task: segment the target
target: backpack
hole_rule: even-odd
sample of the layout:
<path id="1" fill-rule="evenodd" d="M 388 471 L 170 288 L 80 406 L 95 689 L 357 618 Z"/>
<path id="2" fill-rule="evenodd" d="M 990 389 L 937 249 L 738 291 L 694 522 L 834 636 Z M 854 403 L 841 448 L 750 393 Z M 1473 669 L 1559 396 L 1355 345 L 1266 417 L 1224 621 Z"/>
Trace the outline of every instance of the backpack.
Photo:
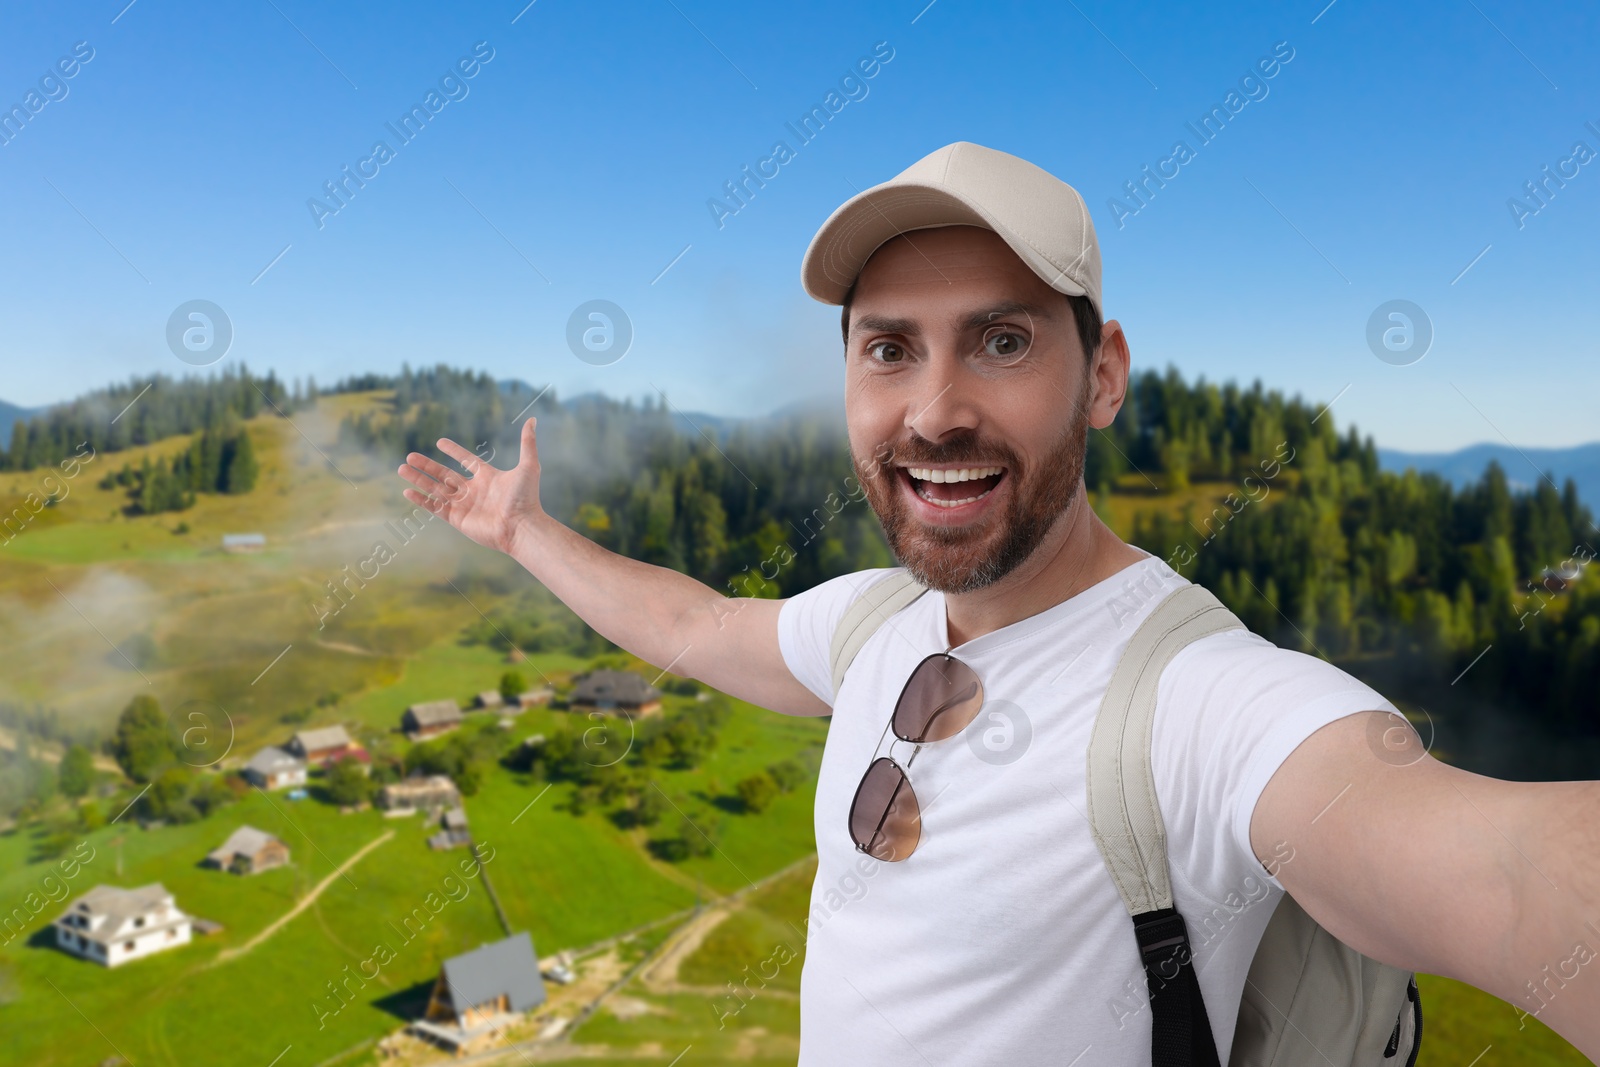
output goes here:
<path id="1" fill-rule="evenodd" d="M 1135 631 L 1114 670 L 1093 729 L 1087 755 L 1089 816 L 1094 839 L 1132 920 L 1150 995 L 1153 1067 L 1218 1067 L 1218 1056 L 1192 960 L 1186 925 L 1173 904 L 1164 825 L 1155 794 L 1149 747 L 1161 671 L 1189 641 L 1244 625 L 1205 588 L 1190 583 L 1167 595 Z M 1414 1067 L 1420 1046 L 1423 1013 L 1414 974 L 1364 956 L 1330 935 L 1286 893 L 1271 917 L 1250 966 L 1236 1024 L 1228 1067 Z M 849 607 L 832 637 L 831 656 L 833 690 L 836 696 L 851 662 L 883 622 L 927 591 L 898 567 L 863 592 Z"/>

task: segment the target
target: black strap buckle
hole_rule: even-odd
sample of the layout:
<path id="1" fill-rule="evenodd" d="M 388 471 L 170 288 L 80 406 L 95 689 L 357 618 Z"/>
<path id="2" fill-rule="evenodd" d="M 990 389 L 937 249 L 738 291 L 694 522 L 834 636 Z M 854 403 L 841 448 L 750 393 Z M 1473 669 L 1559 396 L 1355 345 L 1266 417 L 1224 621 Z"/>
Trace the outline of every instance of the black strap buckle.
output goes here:
<path id="1" fill-rule="evenodd" d="M 1218 1057 L 1194 966 L 1193 954 L 1185 922 L 1175 908 L 1163 908 L 1132 917 L 1150 995 L 1152 1014 L 1152 1067 L 1218 1067 Z"/>

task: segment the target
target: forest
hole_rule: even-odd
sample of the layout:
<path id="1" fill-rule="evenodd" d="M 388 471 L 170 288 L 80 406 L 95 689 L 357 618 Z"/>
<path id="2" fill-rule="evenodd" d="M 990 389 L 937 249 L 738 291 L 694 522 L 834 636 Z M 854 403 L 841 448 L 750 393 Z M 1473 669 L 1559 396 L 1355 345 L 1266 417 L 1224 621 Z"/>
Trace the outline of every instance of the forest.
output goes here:
<path id="1" fill-rule="evenodd" d="M 162 375 L 139 378 L 90 393 L 13 424 L 10 446 L 0 451 L 0 471 L 27 471 L 58 463 L 87 443 L 94 455 L 114 452 L 224 425 L 231 417 L 245 421 L 264 411 L 285 416 L 313 401 L 318 389 L 314 381 L 288 388 L 269 371 L 265 377 L 254 377 L 244 365 L 209 378 L 190 376 L 178 380 Z"/>
<path id="2" fill-rule="evenodd" d="M 1150 496 L 1134 522 L 1130 539 L 1217 594 L 1251 629 L 1282 646 L 1341 662 L 1386 661 L 1389 676 L 1415 687 L 1445 687 L 1471 667 L 1476 687 L 1547 739 L 1549 747 L 1600 740 L 1600 583 L 1584 579 L 1600 533 L 1570 478 L 1560 488 L 1543 472 L 1518 472 L 1533 488 L 1514 489 L 1506 471 L 1492 463 L 1476 483 L 1459 490 L 1438 475 L 1379 470 L 1375 443 L 1310 403 L 1253 385 L 1189 383 L 1171 369 L 1139 373 L 1113 426 L 1090 433 L 1084 480 L 1099 508 L 1113 492 Z M 411 450 L 437 454 L 433 441 L 447 435 L 506 466 L 514 460 L 517 428 L 527 413 L 538 416 L 543 504 L 551 513 L 612 550 L 689 574 L 732 595 L 782 597 L 845 572 L 894 563 L 852 474 L 842 423 L 814 413 L 736 424 L 727 432 L 684 428 L 665 398 L 641 404 L 587 396 L 566 403 L 519 385 L 442 367 L 340 384 L 340 388 L 395 390 L 388 416 L 349 418 L 339 429 L 344 447 L 379 450 L 392 463 Z M 532 592 L 469 632 L 485 642 L 527 639 L 533 648 L 593 641 Z M 1208 510 L 1190 503 L 1176 519 L 1160 503 L 1195 486 L 1213 486 L 1224 503 Z"/>
<path id="3" fill-rule="evenodd" d="M 1375 444 L 1312 403 L 1252 384 L 1189 382 L 1171 369 L 1139 373 L 1113 426 L 1089 432 L 1084 481 L 1103 517 L 1114 500 L 1132 520 L 1124 535 L 1218 595 L 1251 629 L 1284 647 L 1327 658 L 1395 694 L 1444 694 L 1470 669 L 1473 692 L 1513 719 L 1547 756 L 1522 774 L 1574 773 L 1600 754 L 1600 585 L 1587 572 L 1600 532 L 1571 479 L 1561 486 L 1531 468 L 1512 475 L 1492 463 L 1475 483 L 1459 489 L 1437 475 L 1379 470 Z M 639 402 L 588 395 L 559 400 L 555 392 L 442 366 L 348 379 L 322 393 L 378 392 L 381 407 L 341 422 L 335 451 L 360 452 L 390 465 L 412 450 L 437 454 L 436 438 L 450 436 L 501 467 L 514 463 L 521 420 L 538 416 L 542 503 L 550 513 L 611 550 L 690 575 L 733 596 L 786 597 L 838 574 L 894 564 L 851 468 L 841 414 L 798 410 L 757 420 L 683 416 L 664 396 Z M 55 463 L 88 440 L 104 452 L 182 432 L 196 435 L 174 459 L 107 476 L 128 489 L 132 513 L 183 507 L 198 492 L 248 493 L 257 467 L 242 421 L 258 413 L 286 416 L 316 401 L 316 383 L 290 388 L 242 369 L 207 379 L 137 381 L 102 391 L 17 425 L 0 469 Z M 542 589 L 521 587 L 463 633 L 466 641 L 596 655 L 609 646 Z M 469 576 L 507 593 L 514 587 L 501 575 Z"/>

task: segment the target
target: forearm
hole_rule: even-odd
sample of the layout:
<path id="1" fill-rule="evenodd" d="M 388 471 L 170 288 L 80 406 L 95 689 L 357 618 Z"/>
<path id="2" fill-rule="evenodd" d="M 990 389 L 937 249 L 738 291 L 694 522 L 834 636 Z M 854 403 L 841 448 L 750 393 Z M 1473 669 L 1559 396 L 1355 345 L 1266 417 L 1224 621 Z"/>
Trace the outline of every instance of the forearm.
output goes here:
<path id="1" fill-rule="evenodd" d="M 1508 842 L 1502 860 L 1519 871 L 1516 916 L 1508 925 L 1503 989 L 1491 990 L 1514 1005 L 1524 1026 L 1528 1014 L 1550 1026 L 1590 1058 L 1600 1061 L 1600 782 L 1506 784 L 1498 810 L 1486 809 L 1485 815 L 1503 827 Z"/>
<path id="2" fill-rule="evenodd" d="M 704 620 L 714 620 L 728 599 L 699 581 L 671 569 L 637 561 L 608 550 L 543 513 L 518 526 L 509 554 L 600 635 L 649 663 L 688 676 L 696 676 L 693 667 L 704 653 L 695 650 L 692 634 Z"/>

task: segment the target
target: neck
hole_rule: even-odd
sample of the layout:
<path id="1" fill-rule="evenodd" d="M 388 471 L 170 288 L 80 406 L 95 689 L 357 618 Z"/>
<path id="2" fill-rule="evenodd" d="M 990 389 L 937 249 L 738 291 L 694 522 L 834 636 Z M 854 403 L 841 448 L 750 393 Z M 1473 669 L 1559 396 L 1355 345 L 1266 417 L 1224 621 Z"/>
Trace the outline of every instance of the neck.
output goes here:
<path id="1" fill-rule="evenodd" d="M 1081 480 L 1070 504 L 1054 524 L 1049 534 L 1029 558 L 999 581 L 970 593 L 946 595 L 947 629 L 952 648 L 1051 608 L 1145 557 L 1148 553 L 1124 542 L 1092 511 Z"/>

